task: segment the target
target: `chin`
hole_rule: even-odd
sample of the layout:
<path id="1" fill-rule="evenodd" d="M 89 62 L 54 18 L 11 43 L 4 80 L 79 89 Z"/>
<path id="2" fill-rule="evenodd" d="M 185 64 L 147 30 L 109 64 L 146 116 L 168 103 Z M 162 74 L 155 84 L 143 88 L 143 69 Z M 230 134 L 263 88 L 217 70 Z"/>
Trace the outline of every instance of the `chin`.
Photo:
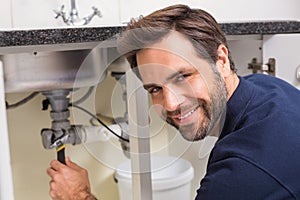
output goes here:
<path id="1" fill-rule="evenodd" d="M 182 136 L 185 140 L 193 142 L 194 141 L 199 141 L 204 139 L 207 135 L 207 128 L 205 127 L 206 128 L 201 128 L 196 131 L 191 131 L 191 129 L 187 130 L 182 130 L 178 129 L 178 130 Z"/>

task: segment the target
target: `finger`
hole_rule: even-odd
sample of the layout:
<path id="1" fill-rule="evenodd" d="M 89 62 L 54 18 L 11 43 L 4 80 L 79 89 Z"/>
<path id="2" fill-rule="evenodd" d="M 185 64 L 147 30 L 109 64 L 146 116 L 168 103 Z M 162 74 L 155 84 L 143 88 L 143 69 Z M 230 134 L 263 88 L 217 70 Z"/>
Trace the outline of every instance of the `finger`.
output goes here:
<path id="1" fill-rule="evenodd" d="M 67 157 L 66 160 L 66 165 L 76 170 L 81 170 L 82 168 L 75 163 L 71 161 L 69 157 Z"/>
<path id="2" fill-rule="evenodd" d="M 57 198 L 56 199 L 57 195 L 55 191 L 51 189 L 50 188 L 49 194 L 52 200 L 58 199 Z"/>
<path id="3" fill-rule="evenodd" d="M 56 189 L 56 185 L 55 181 L 51 180 L 49 183 L 50 188 L 49 192 L 51 199 L 54 199 L 56 196 L 56 192 L 55 187 Z"/>
<path id="4" fill-rule="evenodd" d="M 50 163 L 51 168 L 57 171 L 59 171 L 59 168 L 60 170 L 63 166 L 64 168 L 64 164 L 63 164 L 56 160 L 52 160 Z"/>
<path id="5" fill-rule="evenodd" d="M 51 167 L 47 168 L 47 171 L 46 171 L 48 175 L 52 178 L 53 178 L 53 177 L 57 172 L 52 168 Z"/>
<path id="6" fill-rule="evenodd" d="M 55 180 L 50 180 L 52 181 L 49 181 L 50 190 L 53 190 L 55 182 L 53 181 Z"/>

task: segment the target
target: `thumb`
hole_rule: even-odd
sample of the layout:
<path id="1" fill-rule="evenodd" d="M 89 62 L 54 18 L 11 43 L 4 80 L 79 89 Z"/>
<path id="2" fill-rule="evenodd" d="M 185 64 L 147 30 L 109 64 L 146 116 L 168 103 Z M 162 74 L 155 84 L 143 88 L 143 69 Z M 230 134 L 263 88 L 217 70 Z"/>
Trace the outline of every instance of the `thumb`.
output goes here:
<path id="1" fill-rule="evenodd" d="M 66 165 L 70 167 L 71 168 L 72 168 L 76 170 L 81 169 L 81 167 L 76 164 L 77 163 L 72 162 L 70 158 L 68 157 L 66 157 L 65 162 L 66 160 Z"/>

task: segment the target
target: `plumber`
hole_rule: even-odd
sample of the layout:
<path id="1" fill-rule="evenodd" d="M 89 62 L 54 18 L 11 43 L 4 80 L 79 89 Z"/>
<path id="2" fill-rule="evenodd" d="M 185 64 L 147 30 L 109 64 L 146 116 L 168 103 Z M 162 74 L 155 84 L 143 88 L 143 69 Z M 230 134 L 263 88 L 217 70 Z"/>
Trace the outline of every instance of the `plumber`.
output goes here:
<path id="1" fill-rule="evenodd" d="M 282 80 L 268 75 L 256 74 L 243 77 L 238 76 L 228 48 L 226 39 L 215 19 L 208 13 L 200 9 L 192 9 L 184 5 L 174 5 L 155 12 L 147 16 L 131 21 L 118 41 L 118 47 L 121 53 L 125 56 L 151 96 L 154 104 L 159 115 L 178 130 L 184 138 L 190 141 L 196 141 L 204 138 L 208 135 L 216 135 L 218 139 L 209 157 L 206 174 L 199 184 L 196 200 L 233 200 L 300 199 L 300 186 L 299 181 L 300 171 L 300 92 L 295 88 Z M 96 199 L 91 193 L 86 170 L 66 158 L 66 166 L 53 159 L 46 173 L 51 177 L 50 188 L 50 196 L 54 199 Z"/>

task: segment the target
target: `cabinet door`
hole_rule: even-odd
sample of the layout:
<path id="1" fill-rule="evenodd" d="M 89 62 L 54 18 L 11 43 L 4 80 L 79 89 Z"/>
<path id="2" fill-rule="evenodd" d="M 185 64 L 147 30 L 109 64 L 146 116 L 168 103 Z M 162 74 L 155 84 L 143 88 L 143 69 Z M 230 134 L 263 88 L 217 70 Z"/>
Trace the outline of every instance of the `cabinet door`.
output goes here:
<path id="1" fill-rule="evenodd" d="M 264 36 L 263 41 L 263 63 L 267 63 L 269 58 L 276 58 L 276 76 L 283 79 L 292 84 L 300 90 L 300 81 L 296 77 L 297 68 L 300 68 L 300 53 L 299 49 L 300 41 L 300 34 L 279 34 L 275 35 L 269 36 Z"/>

